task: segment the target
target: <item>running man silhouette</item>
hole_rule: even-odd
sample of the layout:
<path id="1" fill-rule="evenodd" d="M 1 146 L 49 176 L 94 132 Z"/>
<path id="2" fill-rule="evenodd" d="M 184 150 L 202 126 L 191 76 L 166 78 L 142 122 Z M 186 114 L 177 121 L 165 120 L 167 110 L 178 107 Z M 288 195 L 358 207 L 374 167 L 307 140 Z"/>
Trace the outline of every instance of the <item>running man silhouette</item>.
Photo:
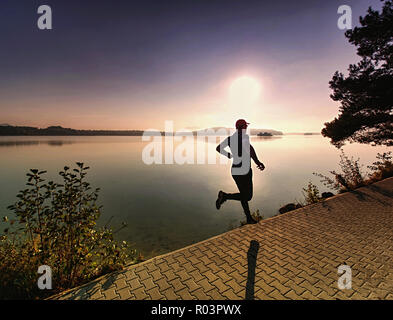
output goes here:
<path id="1" fill-rule="evenodd" d="M 219 209 L 224 202 L 228 200 L 235 200 L 240 201 L 247 219 L 247 224 L 253 224 L 258 223 L 251 217 L 248 201 L 252 200 L 253 192 L 252 174 L 251 163 L 251 157 L 260 171 L 264 170 L 265 168 L 264 164 L 258 160 L 256 153 L 250 142 L 249 136 L 246 134 L 246 130 L 249 124 L 243 119 L 239 119 L 236 123 L 236 132 L 232 135 L 228 137 L 219 144 L 216 149 L 219 153 L 233 160 L 231 171 L 232 176 L 239 190 L 239 193 L 226 193 L 220 190 L 216 202 L 216 208 Z M 229 146 L 231 154 L 224 149 Z"/>

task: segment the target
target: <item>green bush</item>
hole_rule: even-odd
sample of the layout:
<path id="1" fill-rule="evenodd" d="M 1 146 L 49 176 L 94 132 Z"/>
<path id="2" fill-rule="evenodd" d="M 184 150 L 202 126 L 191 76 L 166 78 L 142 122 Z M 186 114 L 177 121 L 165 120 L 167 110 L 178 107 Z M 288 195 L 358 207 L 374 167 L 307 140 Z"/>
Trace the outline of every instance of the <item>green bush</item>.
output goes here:
<path id="1" fill-rule="evenodd" d="M 12 221 L 5 217 L 3 222 L 8 224 L 0 240 L 0 280 L 1 286 L 0 299 L 29 299 L 40 298 L 77 286 L 105 273 L 120 269 L 132 260 L 136 260 L 135 250 L 131 250 L 126 242 L 117 243 L 114 238 L 112 230 L 106 226 L 98 228 L 96 224 L 102 210 L 97 204 L 99 189 L 92 190 L 89 183 L 85 181 L 86 172 L 89 168 L 78 162 L 75 169 L 65 168 L 59 173 L 64 183 L 60 184 L 51 181 L 46 183 L 43 176 L 46 172 L 33 169 L 28 173 L 27 189 L 20 191 L 17 196 L 18 201 L 8 208 L 13 211 L 16 218 Z M 52 280 L 53 290 L 39 290 L 37 286 L 37 280 L 39 276 L 37 272 L 40 265 L 49 265 L 52 270 Z"/>

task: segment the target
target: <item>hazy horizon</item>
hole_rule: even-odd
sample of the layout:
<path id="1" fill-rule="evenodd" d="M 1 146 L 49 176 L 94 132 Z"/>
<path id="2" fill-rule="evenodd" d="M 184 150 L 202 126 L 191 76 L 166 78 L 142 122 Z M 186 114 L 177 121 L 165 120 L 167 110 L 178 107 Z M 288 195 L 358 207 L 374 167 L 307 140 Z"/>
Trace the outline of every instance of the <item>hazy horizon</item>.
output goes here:
<path id="1" fill-rule="evenodd" d="M 53 127 L 60 126 L 65 129 L 86 130 L 96 130 L 119 131 L 144 131 L 150 129 L 125 128 L 127 129 L 105 129 L 97 128 L 99 129 L 79 128 L 65 127 L 58 124 L 54 124 L 47 126 L 41 127 L 37 126 L 32 126 L 20 124 L 0 123 L 0 126 L 10 126 L 31 127 L 35 127 L 41 129 L 45 129 L 49 127 Z M 266 128 L 268 127 L 260 128 L 255 128 L 250 125 L 249 129 L 254 130 L 265 130 L 278 131 L 283 133 L 281 134 L 299 134 L 306 133 L 321 134 L 320 132 L 312 131 L 301 131 L 295 132 L 291 131 L 287 131 L 275 128 Z M 235 127 L 233 126 L 216 125 L 211 127 L 186 127 L 182 129 L 193 131 L 203 130 L 207 129 L 216 128 L 221 128 L 232 129 Z M 155 129 L 156 128 L 148 127 L 151 129 Z M 173 131 L 179 131 L 178 129 Z M 156 130 L 161 130 L 160 128 Z"/>

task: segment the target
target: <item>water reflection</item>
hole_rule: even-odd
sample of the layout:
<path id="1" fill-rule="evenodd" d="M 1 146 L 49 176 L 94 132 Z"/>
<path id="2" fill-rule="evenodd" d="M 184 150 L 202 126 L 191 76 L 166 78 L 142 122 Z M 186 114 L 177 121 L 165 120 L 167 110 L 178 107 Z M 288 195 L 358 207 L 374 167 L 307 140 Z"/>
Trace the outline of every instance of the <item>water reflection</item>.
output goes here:
<path id="1" fill-rule="evenodd" d="M 274 140 L 282 139 L 282 136 L 256 136 L 254 137 L 253 135 L 252 140 L 255 140 L 263 142 L 276 141 Z"/>
<path id="2" fill-rule="evenodd" d="M 78 136 L 72 137 L 65 139 L 60 138 L 56 139 L 52 139 L 44 137 L 35 137 L 27 138 L 23 136 L 19 137 L 13 137 L 10 140 L 9 137 L 0 137 L 0 147 L 35 146 L 40 145 L 59 146 L 75 144 L 80 143 L 113 143 L 113 138 L 116 139 L 116 143 L 122 142 L 127 143 L 141 143 L 142 137 L 138 136 L 129 138 L 130 137 L 124 136 L 117 137 L 105 136 L 79 137 Z M 278 140 L 284 138 L 281 136 L 252 136 L 251 139 L 255 141 L 262 142 L 266 142 Z M 219 142 L 227 136 L 202 136 L 199 138 L 206 143 L 210 144 L 211 143 L 215 144 Z M 162 135 L 163 139 L 166 137 Z"/>
<path id="3" fill-rule="evenodd" d="M 149 142 L 143 142 L 141 137 L 100 137 L 0 137 L 1 154 L 0 161 L 0 218 L 11 213 L 5 208 L 17 200 L 16 193 L 25 187 L 27 171 L 32 167 L 48 171 L 46 178 L 61 183 L 58 173 L 65 165 L 71 166 L 77 161 L 82 162 L 91 167 L 87 177 L 93 188 L 101 188 L 99 204 L 104 206 L 101 218 L 102 226 L 113 216 L 110 224 L 114 230 L 120 229 L 123 221 L 128 224 L 115 235 L 121 240 L 130 241 L 135 248 L 139 249 L 146 258 L 173 250 L 227 231 L 229 223 L 237 227 L 244 216 L 240 204 L 232 204 L 224 207 L 218 212 L 214 206 L 219 187 L 234 193 L 238 189 L 230 177 L 230 163 L 220 164 L 215 147 L 224 137 L 218 137 L 213 144 L 206 139 L 206 155 L 210 153 L 217 155 L 217 162 L 213 164 L 200 164 L 146 165 L 142 160 L 142 151 Z M 303 199 L 302 190 L 310 180 L 319 187 L 321 192 L 328 191 L 312 173 L 317 172 L 325 174 L 338 169 L 339 151 L 321 136 L 296 136 L 252 137 L 252 143 L 260 159 L 266 166 L 266 171 L 254 173 L 254 197 L 250 203 L 252 213 L 258 209 L 265 218 L 275 215 L 280 207 L 288 203 Z M 374 161 L 377 152 L 386 152 L 390 148 L 353 144 L 343 147 L 348 156 L 360 157 L 362 164 L 369 165 Z M 181 142 L 175 142 L 174 148 Z"/>

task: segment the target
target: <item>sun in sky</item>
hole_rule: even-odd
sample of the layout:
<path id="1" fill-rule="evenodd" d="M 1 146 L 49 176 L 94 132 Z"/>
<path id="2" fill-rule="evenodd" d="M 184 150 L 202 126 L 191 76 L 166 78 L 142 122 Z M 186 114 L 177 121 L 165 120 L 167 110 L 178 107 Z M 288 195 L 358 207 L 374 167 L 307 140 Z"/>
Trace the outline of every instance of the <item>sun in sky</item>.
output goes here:
<path id="1" fill-rule="evenodd" d="M 252 77 L 248 76 L 242 76 L 235 79 L 231 84 L 229 90 L 230 102 L 237 105 L 249 106 L 255 103 L 258 99 L 260 95 L 261 91 L 261 86 L 259 81 Z"/>
<path id="2" fill-rule="evenodd" d="M 255 125 L 255 121 L 259 114 L 260 110 L 258 103 L 260 99 L 261 93 L 261 84 L 258 79 L 248 75 L 243 75 L 238 77 L 231 81 L 229 85 L 228 98 L 227 111 L 224 117 L 227 123 L 234 123 L 235 120 L 239 118 L 245 118 L 249 121 L 253 120 L 253 124 Z"/>

